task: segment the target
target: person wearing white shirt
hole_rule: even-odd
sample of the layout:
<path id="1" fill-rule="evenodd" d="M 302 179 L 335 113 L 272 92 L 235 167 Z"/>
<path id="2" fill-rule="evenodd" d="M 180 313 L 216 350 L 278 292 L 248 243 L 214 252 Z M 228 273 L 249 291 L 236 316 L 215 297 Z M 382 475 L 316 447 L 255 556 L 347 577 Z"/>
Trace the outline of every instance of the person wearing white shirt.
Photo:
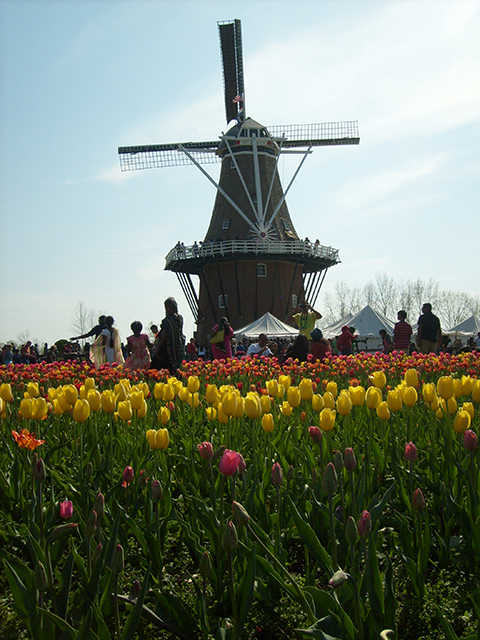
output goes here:
<path id="1" fill-rule="evenodd" d="M 259 335 L 258 342 L 250 345 L 247 351 L 247 356 L 252 356 L 256 355 L 261 356 L 272 356 L 272 352 L 268 347 L 268 340 L 266 334 L 263 333 Z"/>

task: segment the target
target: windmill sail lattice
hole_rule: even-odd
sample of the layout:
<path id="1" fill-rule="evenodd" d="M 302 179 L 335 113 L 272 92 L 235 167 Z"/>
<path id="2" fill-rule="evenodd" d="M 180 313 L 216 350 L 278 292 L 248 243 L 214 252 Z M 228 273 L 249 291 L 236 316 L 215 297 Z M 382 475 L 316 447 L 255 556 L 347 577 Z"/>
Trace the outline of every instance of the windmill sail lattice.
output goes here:
<path id="1" fill-rule="evenodd" d="M 246 115 L 241 27 L 240 20 L 218 23 L 222 60 L 226 119 L 230 128 L 215 141 L 175 143 L 118 148 L 122 171 L 194 164 L 215 187 L 217 194 L 208 230 L 202 241 L 186 246 L 180 242 L 167 255 L 165 268 L 176 273 L 198 326 L 198 338 L 202 342 L 219 316 L 228 315 L 233 327 L 247 324 L 268 311 L 283 320 L 296 300 L 307 298 L 314 304 L 328 269 L 339 262 L 338 250 L 298 238 L 286 204 L 286 196 L 300 169 L 313 147 L 322 146 L 359 144 L 358 126 L 356 121 L 316 124 L 264 126 Z M 282 187 L 278 172 L 278 162 L 281 154 L 301 154 L 298 167 L 286 188 Z M 220 176 L 217 182 L 202 166 L 216 162 L 221 162 Z M 198 276 L 200 285 L 198 295 L 191 276 Z"/>

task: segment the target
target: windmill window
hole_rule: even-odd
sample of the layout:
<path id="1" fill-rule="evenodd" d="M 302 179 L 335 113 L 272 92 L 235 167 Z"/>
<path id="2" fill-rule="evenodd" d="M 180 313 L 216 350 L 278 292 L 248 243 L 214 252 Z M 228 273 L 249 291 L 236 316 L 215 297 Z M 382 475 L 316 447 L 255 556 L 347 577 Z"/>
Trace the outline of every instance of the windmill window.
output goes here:
<path id="1" fill-rule="evenodd" d="M 227 230 L 231 227 L 230 226 L 231 219 L 224 219 L 222 223 L 222 228 L 223 230 Z"/>
<path id="2" fill-rule="evenodd" d="M 225 309 L 227 305 L 228 297 L 228 295 L 226 294 L 220 294 L 218 298 L 218 305 L 220 309 Z"/>
<path id="3" fill-rule="evenodd" d="M 286 220 L 282 220 L 283 224 L 284 230 L 288 232 L 289 231 L 290 231 L 289 225 L 287 221 Z"/>
<path id="4" fill-rule="evenodd" d="M 266 264 L 262 263 L 258 263 L 257 266 L 257 277 L 266 277 L 267 275 L 267 269 Z"/>
<path id="5" fill-rule="evenodd" d="M 292 297 L 292 306 L 294 309 L 297 305 L 297 295 L 293 294 Z"/>

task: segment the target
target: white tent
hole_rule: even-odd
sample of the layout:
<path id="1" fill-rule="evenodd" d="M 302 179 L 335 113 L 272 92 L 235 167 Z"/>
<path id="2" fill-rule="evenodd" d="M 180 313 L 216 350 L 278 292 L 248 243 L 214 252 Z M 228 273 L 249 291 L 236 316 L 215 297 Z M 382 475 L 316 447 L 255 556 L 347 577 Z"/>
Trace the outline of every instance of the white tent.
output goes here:
<path id="1" fill-rule="evenodd" d="M 377 350 L 383 347 L 379 334 L 380 329 L 385 329 L 391 337 L 393 334 L 394 323 L 381 314 L 377 312 L 368 305 L 355 315 L 349 314 L 336 323 L 322 329 L 323 334 L 325 338 L 333 338 L 341 334 L 341 330 L 344 325 L 356 328 L 357 343 L 359 350 Z"/>
<path id="2" fill-rule="evenodd" d="M 480 320 L 473 315 L 461 323 L 449 329 L 446 333 L 450 334 L 457 333 L 470 336 L 477 335 L 480 331 Z"/>
<path id="3" fill-rule="evenodd" d="M 291 338 L 298 335 L 298 330 L 284 323 L 268 312 L 261 317 L 250 324 L 234 331 L 236 337 L 245 337 L 251 339 L 257 339 L 260 333 L 265 333 L 268 337 L 283 338 Z"/>

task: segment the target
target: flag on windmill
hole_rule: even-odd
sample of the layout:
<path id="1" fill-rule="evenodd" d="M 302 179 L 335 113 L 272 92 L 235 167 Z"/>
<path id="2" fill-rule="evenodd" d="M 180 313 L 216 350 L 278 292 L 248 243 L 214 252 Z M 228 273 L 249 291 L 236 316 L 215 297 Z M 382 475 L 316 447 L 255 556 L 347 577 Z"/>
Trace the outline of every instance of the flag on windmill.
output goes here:
<path id="1" fill-rule="evenodd" d="M 239 94 L 238 93 L 232 101 L 234 103 L 236 103 L 243 102 L 243 96 Z"/>

